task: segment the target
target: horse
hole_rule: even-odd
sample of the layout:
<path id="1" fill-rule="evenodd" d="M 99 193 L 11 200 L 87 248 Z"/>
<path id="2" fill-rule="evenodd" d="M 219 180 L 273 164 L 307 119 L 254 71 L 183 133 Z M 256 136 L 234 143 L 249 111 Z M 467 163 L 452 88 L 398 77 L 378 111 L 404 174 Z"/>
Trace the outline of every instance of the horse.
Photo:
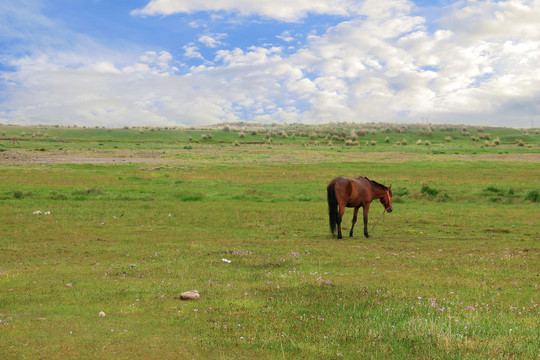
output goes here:
<path id="1" fill-rule="evenodd" d="M 336 177 L 327 185 L 327 199 L 329 210 L 330 229 L 333 235 L 337 226 L 338 234 L 337 239 L 342 239 L 341 224 L 346 207 L 350 207 L 354 208 L 354 212 L 351 229 L 349 235 L 353 238 L 353 231 L 357 218 L 359 208 L 363 206 L 364 237 L 369 238 L 368 229 L 368 214 L 371 202 L 375 199 L 379 199 L 385 209 L 384 211 L 389 213 L 393 211 L 391 185 L 387 187 L 365 177 L 352 178 L 344 177 Z"/>

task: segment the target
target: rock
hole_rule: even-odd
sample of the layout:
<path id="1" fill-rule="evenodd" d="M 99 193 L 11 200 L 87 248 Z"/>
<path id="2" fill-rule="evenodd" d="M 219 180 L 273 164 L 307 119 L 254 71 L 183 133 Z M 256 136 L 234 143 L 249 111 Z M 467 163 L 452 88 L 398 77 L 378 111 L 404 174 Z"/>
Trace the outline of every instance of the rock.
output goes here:
<path id="1" fill-rule="evenodd" d="M 105 312 L 101 311 L 99 313 L 100 318 L 101 317 L 105 317 L 106 316 Z"/>
<path id="2" fill-rule="evenodd" d="M 191 291 L 187 291 L 180 294 L 180 299 L 183 300 L 198 300 L 200 297 L 198 290 L 189 290 Z"/>

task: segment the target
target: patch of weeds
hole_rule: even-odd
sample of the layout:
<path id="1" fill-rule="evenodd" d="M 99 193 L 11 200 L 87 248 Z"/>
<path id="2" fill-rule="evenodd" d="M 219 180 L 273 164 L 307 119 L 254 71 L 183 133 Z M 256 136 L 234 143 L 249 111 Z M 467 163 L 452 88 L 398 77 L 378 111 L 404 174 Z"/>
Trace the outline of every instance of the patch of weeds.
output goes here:
<path id="1" fill-rule="evenodd" d="M 201 201 L 204 199 L 205 195 L 200 193 L 179 193 L 181 194 L 176 194 L 173 196 L 181 201 L 189 202 L 190 201 Z"/>
<path id="2" fill-rule="evenodd" d="M 13 191 L 12 195 L 14 199 L 22 199 L 33 196 L 31 192 L 16 191 Z"/>
<path id="3" fill-rule="evenodd" d="M 485 189 L 484 190 L 488 192 L 500 193 L 502 190 L 499 189 L 492 186 L 489 187 Z"/>
<path id="4" fill-rule="evenodd" d="M 515 190 L 511 188 L 507 190 L 498 188 L 493 186 L 490 186 L 484 189 L 484 196 L 488 196 L 490 202 L 504 202 L 508 203 L 513 201 L 512 200 L 516 197 L 516 191 Z"/>
<path id="5" fill-rule="evenodd" d="M 527 193 L 524 199 L 525 201 L 538 202 L 539 202 L 540 198 L 540 192 L 537 190 L 531 190 L 531 191 Z"/>
<path id="6" fill-rule="evenodd" d="M 311 197 L 302 195 L 297 197 L 296 196 L 296 200 L 302 202 L 309 202 L 313 200 Z"/>
<path id="7" fill-rule="evenodd" d="M 410 195 L 409 190 L 405 188 L 395 188 L 393 189 L 392 190 L 392 202 L 395 203 L 403 203 L 404 199 Z"/>
<path id="8" fill-rule="evenodd" d="M 423 185 L 421 189 L 421 194 L 428 198 L 428 199 L 440 202 L 444 202 L 452 200 L 451 196 L 446 193 L 446 192 L 436 189 L 432 188 L 427 185 Z"/>
<path id="9" fill-rule="evenodd" d="M 49 199 L 54 200 L 65 200 L 69 199 L 69 196 L 63 193 L 59 193 L 59 192 L 54 191 L 50 194 Z"/>
<path id="10" fill-rule="evenodd" d="M 433 196 L 437 196 L 439 192 L 439 190 L 431 188 L 427 185 L 423 185 L 421 189 L 421 193 L 426 195 Z"/>
<path id="11" fill-rule="evenodd" d="M 85 189 L 77 190 L 73 192 L 72 193 L 73 196 L 98 196 L 105 195 L 105 191 L 101 189 L 97 188 L 91 188 L 89 189 Z"/>

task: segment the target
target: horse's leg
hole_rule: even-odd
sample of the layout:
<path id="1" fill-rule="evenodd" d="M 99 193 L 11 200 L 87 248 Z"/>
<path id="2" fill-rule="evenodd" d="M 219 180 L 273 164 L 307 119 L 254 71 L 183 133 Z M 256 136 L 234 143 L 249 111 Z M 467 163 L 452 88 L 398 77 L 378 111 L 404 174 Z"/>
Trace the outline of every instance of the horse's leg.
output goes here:
<path id="1" fill-rule="evenodd" d="M 368 233 L 368 215 L 370 204 L 370 203 L 363 205 L 363 212 L 364 230 L 364 234 L 366 238 L 368 238 L 370 237 Z"/>
<path id="2" fill-rule="evenodd" d="M 357 216 L 359 209 L 359 207 L 355 207 L 353 216 L 352 223 L 350 231 L 350 237 L 353 237 L 353 231 L 355 224 L 357 221 Z"/>
<path id="3" fill-rule="evenodd" d="M 343 236 L 342 235 L 341 225 L 343 216 L 345 211 L 345 206 L 342 206 L 340 203 L 339 208 L 339 212 L 337 218 L 337 222 L 338 234 L 337 238 L 341 240 Z"/>

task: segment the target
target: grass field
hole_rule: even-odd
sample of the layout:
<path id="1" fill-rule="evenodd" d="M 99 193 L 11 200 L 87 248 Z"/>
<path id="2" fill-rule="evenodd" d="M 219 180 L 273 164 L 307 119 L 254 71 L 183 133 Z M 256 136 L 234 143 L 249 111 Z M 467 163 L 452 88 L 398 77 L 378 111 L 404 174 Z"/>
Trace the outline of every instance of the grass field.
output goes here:
<path id="1" fill-rule="evenodd" d="M 540 131 L 528 130 L 465 127 L 337 124 L 319 126 L 235 124 L 205 128 L 126 128 L 122 129 L 0 126 L 0 358 L 5 359 L 504 359 L 537 359 L 539 355 L 540 211 Z M 359 222 L 355 237 L 338 240 L 329 232 L 325 185 L 338 175 L 366 176 L 393 188 L 394 213 L 382 215 L 383 208 L 376 200 L 370 211 L 371 239 L 362 237 Z M 199 289 L 200 301 L 181 301 L 180 292 Z M 347 235 L 353 211 L 348 208 L 343 225 Z"/>

